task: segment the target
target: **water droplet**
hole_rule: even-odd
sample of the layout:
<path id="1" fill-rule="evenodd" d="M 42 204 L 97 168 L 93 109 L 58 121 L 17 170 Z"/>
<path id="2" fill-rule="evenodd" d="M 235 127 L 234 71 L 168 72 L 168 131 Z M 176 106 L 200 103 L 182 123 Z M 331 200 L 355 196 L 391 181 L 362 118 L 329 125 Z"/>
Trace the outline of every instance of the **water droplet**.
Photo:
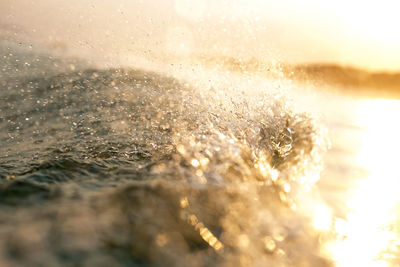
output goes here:
<path id="1" fill-rule="evenodd" d="M 272 237 L 268 236 L 264 238 L 263 241 L 265 249 L 269 252 L 271 252 L 276 249 L 276 244 Z"/>

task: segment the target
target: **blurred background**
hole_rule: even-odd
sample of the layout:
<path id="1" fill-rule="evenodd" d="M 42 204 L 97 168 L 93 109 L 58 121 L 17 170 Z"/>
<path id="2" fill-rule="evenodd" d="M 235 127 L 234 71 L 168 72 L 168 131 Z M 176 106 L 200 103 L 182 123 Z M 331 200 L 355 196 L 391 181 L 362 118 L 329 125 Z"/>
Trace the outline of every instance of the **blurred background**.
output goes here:
<path id="1" fill-rule="evenodd" d="M 400 77 L 397 72 L 400 68 L 400 37 L 398 30 L 400 19 L 397 13 L 400 7 L 398 1 L 336 1 L 332 3 L 324 3 L 314 0 L 297 1 L 287 0 L 277 2 L 273 1 L 175 0 L 151 0 L 147 1 L 131 0 L 106 1 L 74 0 L 67 3 L 51 1 L 11 1 L 5 0 L 0 3 L 0 35 L 10 38 L 44 44 L 72 54 L 89 54 L 93 57 L 121 62 L 139 62 L 139 58 L 155 61 L 169 62 L 173 59 L 193 59 L 211 63 L 244 69 L 266 71 L 262 66 L 279 62 L 291 70 L 295 68 L 296 77 L 303 80 L 311 77 L 347 86 L 358 86 L 370 88 L 383 87 L 395 92 L 400 82 Z"/>

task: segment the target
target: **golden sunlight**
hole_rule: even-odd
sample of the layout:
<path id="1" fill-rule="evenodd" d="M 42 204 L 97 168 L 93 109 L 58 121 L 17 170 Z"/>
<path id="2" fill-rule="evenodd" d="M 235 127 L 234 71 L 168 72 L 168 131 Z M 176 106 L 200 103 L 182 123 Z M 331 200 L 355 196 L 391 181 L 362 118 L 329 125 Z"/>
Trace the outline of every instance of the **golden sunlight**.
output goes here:
<path id="1" fill-rule="evenodd" d="M 366 131 L 363 140 L 363 146 L 358 155 L 359 164 L 369 171 L 369 176 L 360 182 L 359 186 L 351 195 L 347 203 L 350 211 L 344 220 L 337 220 L 334 225 L 334 231 L 337 235 L 337 239 L 333 242 L 326 244 L 326 248 L 339 267 L 358 266 L 390 266 L 390 260 L 393 256 L 395 246 L 393 246 L 400 237 L 393 230 L 399 210 L 394 209 L 400 200 L 398 189 L 400 188 L 400 174 L 398 170 L 398 154 L 400 150 L 400 143 L 399 138 L 400 126 L 393 117 L 396 114 L 400 114 L 400 100 L 370 100 L 362 103 L 360 109 L 360 122 Z"/>
<path id="2" fill-rule="evenodd" d="M 0 266 L 58 266 L 73 265 L 96 266 L 185 266 L 211 267 L 222 266 L 254 267 L 261 266 L 298 267 L 400 267 L 400 0 L 300 0 L 39 0 L 0 0 L 0 157 Z"/>

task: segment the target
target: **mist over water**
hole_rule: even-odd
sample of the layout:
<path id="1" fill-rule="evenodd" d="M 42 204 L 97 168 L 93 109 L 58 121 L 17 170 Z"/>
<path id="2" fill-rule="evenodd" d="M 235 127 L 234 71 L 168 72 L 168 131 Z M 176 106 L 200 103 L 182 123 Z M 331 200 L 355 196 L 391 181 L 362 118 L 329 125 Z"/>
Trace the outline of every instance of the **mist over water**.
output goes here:
<path id="1" fill-rule="evenodd" d="M 195 8 L 183 1 L 176 1 L 175 8 L 179 18 L 166 12 L 157 20 L 157 13 L 150 10 L 151 4 L 120 2 L 118 20 L 110 15 L 100 19 L 110 2 L 89 7 L 103 10 L 94 12 L 78 8 L 90 2 L 56 7 L 52 16 L 65 12 L 53 27 L 39 17 L 16 23 L 18 4 L 10 5 L 9 24 L 3 23 L 0 42 L 0 164 L 0 265 L 11 266 L 352 266 L 396 266 L 398 257 L 397 175 L 394 160 L 398 146 L 395 123 L 383 123 L 381 118 L 399 111 L 397 100 L 362 100 L 312 88 L 306 88 L 282 67 L 278 57 L 264 45 L 256 49 L 245 38 L 235 45 L 231 40 L 239 40 L 241 29 L 226 28 L 228 38 L 216 43 L 218 49 L 202 44 L 206 28 L 195 30 L 191 24 L 205 16 L 206 10 L 201 4 Z M 131 18 L 125 12 L 140 4 L 136 28 L 127 27 Z M 210 41 L 218 32 L 210 29 Z M 265 58 L 254 58 L 263 50 Z M 256 33 L 249 39 L 258 41 Z M 77 22 L 68 20 L 79 15 Z M 79 22 L 86 22 L 79 31 Z M 46 11 L 52 5 L 42 5 Z M 246 30 L 257 26 L 248 24 Z"/>

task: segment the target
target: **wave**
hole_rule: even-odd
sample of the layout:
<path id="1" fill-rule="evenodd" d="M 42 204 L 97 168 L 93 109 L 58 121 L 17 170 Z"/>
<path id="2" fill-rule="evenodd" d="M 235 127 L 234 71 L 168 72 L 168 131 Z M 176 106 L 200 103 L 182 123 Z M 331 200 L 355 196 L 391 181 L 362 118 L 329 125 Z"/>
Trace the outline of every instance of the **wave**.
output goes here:
<path id="1" fill-rule="evenodd" d="M 50 266 L 60 264 L 91 266 L 101 264 L 109 266 L 256 266 L 260 265 L 287 266 L 331 266 L 320 251 L 319 235 L 302 209 L 301 201 L 318 180 L 322 155 L 326 147 L 326 137 L 321 126 L 308 114 L 295 111 L 285 96 L 267 88 L 254 89 L 218 87 L 202 88 L 167 75 L 127 68 L 100 69 L 77 63 L 71 68 L 72 61 L 48 58 L 34 65 L 37 56 L 32 52 L 17 52 L 15 57 L 22 57 L 34 70 L 25 67 L 23 74 L 13 68 L 3 78 L 0 108 L 0 127 L 7 130 L 0 134 L 3 153 L 0 157 L 1 198 L 4 209 L 0 212 L 0 220 L 4 230 L 0 234 L 0 261 L 6 265 Z M 52 70 L 55 63 L 60 67 Z"/>

